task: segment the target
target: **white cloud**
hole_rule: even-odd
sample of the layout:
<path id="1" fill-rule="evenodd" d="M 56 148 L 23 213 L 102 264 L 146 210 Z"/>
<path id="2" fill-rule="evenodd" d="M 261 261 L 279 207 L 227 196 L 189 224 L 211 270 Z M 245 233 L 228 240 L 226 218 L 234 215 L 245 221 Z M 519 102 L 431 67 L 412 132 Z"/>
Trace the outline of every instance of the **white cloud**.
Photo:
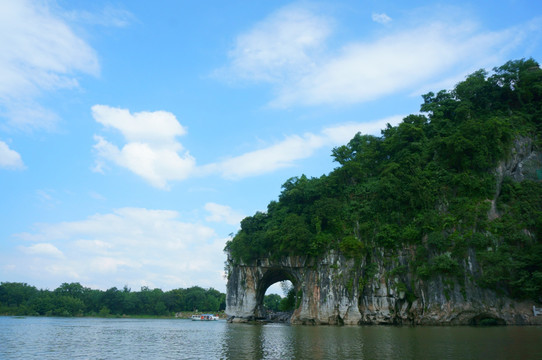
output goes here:
<path id="1" fill-rule="evenodd" d="M 375 22 L 382 24 L 386 24 L 392 21 L 392 20 L 387 14 L 383 13 L 373 13 L 372 16 L 372 20 Z"/>
<path id="2" fill-rule="evenodd" d="M 123 267 L 127 270 L 130 270 L 130 268 L 139 268 L 138 264 L 134 262 L 123 259 L 116 258 L 110 257 L 96 257 L 91 259 L 89 269 L 93 273 L 106 275 L 107 274 L 112 274 L 117 273 L 119 269 Z"/>
<path id="3" fill-rule="evenodd" d="M 243 154 L 239 156 L 226 159 L 218 163 L 207 165 L 202 168 L 202 172 L 220 173 L 224 177 L 230 179 L 237 179 L 269 173 L 282 168 L 294 166 L 295 161 L 310 157 L 316 150 L 324 145 L 324 139 L 317 135 L 308 133 L 302 136 L 294 135 L 288 137 L 282 141 L 267 147 Z"/>
<path id="4" fill-rule="evenodd" d="M 58 248 L 53 245 L 49 243 L 40 243 L 29 246 L 20 246 L 20 250 L 27 254 L 31 255 L 42 256 L 57 258 L 64 258 L 63 254 Z"/>
<path id="5" fill-rule="evenodd" d="M 340 145 L 348 143 L 354 136 L 358 132 L 365 134 L 380 136 L 380 131 L 386 128 L 387 124 L 394 126 L 398 125 L 405 116 L 397 115 L 396 116 L 392 116 L 372 122 L 366 123 L 357 123 L 353 122 L 346 124 L 329 127 L 322 130 L 322 134 L 326 137 L 328 143 L 332 145 Z"/>
<path id="6" fill-rule="evenodd" d="M 111 163 L 129 170 L 157 188 L 168 189 L 169 182 L 183 180 L 190 177 L 219 175 L 224 178 L 233 180 L 270 173 L 280 169 L 295 166 L 297 161 L 311 157 L 317 150 L 327 146 L 334 146 L 346 143 L 358 132 L 373 134 L 377 134 L 389 123 L 396 126 L 401 120 L 401 116 L 396 116 L 371 122 L 342 124 L 323 129 L 320 134 L 306 133 L 302 135 L 287 135 L 284 140 L 259 149 L 201 166 L 196 166 L 196 161 L 175 138 L 187 132 L 178 122 L 174 115 L 165 111 L 132 113 L 126 110 L 96 104 L 92 109 L 95 120 L 105 126 L 119 131 L 124 137 L 126 143 L 120 147 L 111 143 L 101 136 L 96 135 L 94 149 L 96 153 L 96 160 L 92 171 L 105 173 L 106 164 Z M 214 214 L 210 219 L 217 219 Z"/>
<path id="7" fill-rule="evenodd" d="M 226 286 L 224 280 L 220 275 L 223 267 L 224 258 L 223 249 L 226 239 L 217 236 L 212 228 L 197 223 L 183 222 L 177 212 L 169 210 L 153 210 L 142 208 L 120 208 L 111 213 L 93 215 L 83 220 L 48 224 L 36 224 L 36 232 L 15 234 L 15 238 L 32 245 L 19 246 L 22 256 L 16 263 L 17 256 L 10 260 L 17 272 L 35 276 L 46 274 L 50 281 L 62 282 L 79 281 L 86 284 L 90 283 L 103 289 L 126 284 L 135 289 L 145 285 L 167 289 L 197 285 L 222 289 Z M 236 214 L 232 211 L 228 212 L 212 205 L 205 208 L 214 214 L 222 212 L 222 220 L 230 221 Z M 33 266 L 24 266 L 30 262 Z"/>
<path id="8" fill-rule="evenodd" d="M 145 111 L 132 114 L 126 109 L 115 108 L 103 105 L 94 105 L 92 108 L 92 114 L 95 120 L 103 125 L 107 128 L 112 128 L 120 131 L 125 138 L 127 142 L 153 143 L 158 144 L 165 142 L 169 144 L 175 143 L 175 137 L 186 134 L 186 130 L 177 120 L 175 116 L 171 113 L 164 111 L 147 112 Z"/>
<path id="9" fill-rule="evenodd" d="M 211 222 L 224 222 L 231 225 L 239 225 L 241 220 L 246 216 L 235 211 L 228 206 L 214 203 L 205 203 L 205 208 L 210 214 L 205 219 L 206 221 Z"/>
<path id="10" fill-rule="evenodd" d="M 35 98 L 44 92 L 58 89 L 78 87 L 77 73 L 96 75 L 100 70 L 95 52 L 85 41 L 78 37 L 66 23 L 48 7 L 47 2 L 22 1 L 0 1 L 0 106 L 10 125 L 19 128 L 28 129 L 53 127 L 58 116 L 36 103 Z"/>
<path id="11" fill-rule="evenodd" d="M 0 110 L 3 106 L 5 109 L 4 115 L 7 120 L 7 125 L 18 130 L 29 131 L 37 129 L 51 131 L 55 129 L 56 125 L 59 120 L 59 116 L 53 111 L 42 106 L 30 96 L 23 95 L 22 93 L 18 99 L 13 98 L 3 101 L 0 93 Z"/>
<path id="12" fill-rule="evenodd" d="M 314 71 L 295 83 L 289 84 L 280 89 L 279 96 L 272 103 L 277 106 L 331 104 L 346 104 L 370 101 L 389 94 L 424 84 L 436 77 L 447 73 L 458 66 L 463 74 L 466 68 L 480 65 L 475 59 L 494 60 L 488 63 L 495 63 L 495 57 L 500 55 L 503 46 L 514 38 L 515 34 L 506 31 L 482 34 L 473 33 L 470 24 L 452 24 L 435 23 L 426 26 L 389 35 L 370 43 L 354 43 L 344 46 L 338 54 Z"/>
<path id="13" fill-rule="evenodd" d="M 325 40 L 331 32 L 331 23 L 327 18 L 313 13 L 299 6 L 288 6 L 272 14 L 268 18 L 257 24 L 249 31 L 238 36 L 235 42 L 235 47 L 228 53 L 232 63 L 229 68 L 223 69 L 218 73 L 223 74 L 229 72 L 236 77 L 247 80 L 276 82 L 277 81 L 284 81 L 287 76 L 296 76 L 309 70 L 315 66 L 313 62 L 314 56 L 320 52 Z"/>
<path id="14" fill-rule="evenodd" d="M 386 124 L 397 125 L 402 121 L 403 116 L 392 116 L 372 122 L 341 124 L 325 128 L 318 134 L 307 133 L 302 136 L 294 135 L 286 137 L 284 140 L 266 147 L 234 157 L 226 159 L 216 163 L 203 166 L 199 170 L 200 174 L 218 173 L 223 177 L 229 179 L 237 179 L 269 173 L 280 169 L 295 166 L 297 161 L 312 156 L 318 149 L 345 144 L 358 132 L 366 134 L 380 135 L 380 130 L 385 128 Z"/>
<path id="15" fill-rule="evenodd" d="M 169 181 L 185 179 L 193 173 L 195 166 L 195 160 L 182 146 L 175 138 L 186 133 L 186 129 L 182 127 L 173 114 L 164 111 L 131 113 L 127 110 L 100 105 L 94 105 L 91 111 L 96 121 L 108 128 L 112 128 L 119 131 L 124 137 L 126 142 L 121 148 L 111 143 L 101 136 L 94 136 L 97 142 L 94 146 L 97 156 L 94 171 L 102 172 L 106 161 L 128 169 L 143 178 L 152 185 L 158 188 L 167 189 Z"/>
<path id="16" fill-rule="evenodd" d="M 79 240 L 75 240 L 73 244 L 76 247 L 80 250 L 88 254 L 106 255 L 107 253 L 113 246 L 112 244 L 101 240 L 96 239 L 92 240 L 81 239 Z"/>
<path id="17" fill-rule="evenodd" d="M 24 169 L 25 167 L 19 153 L 13 150 L 4 142 L 0 140 L 0 168 L 11 169 Z"/>
<path id="18" fill-rule="evenodd" d="M 331 36 L 331 21 L 298 6 L 284 8 L 256 25 L 245 33 L 238 36 L 235 48 L 230 54 L 229 74 L 240 80 L 250 79 L 255 81 L 271 83 L 277 95 L 269 104 L 278 107 L 348 104 L 370 101 L 395 92 L 413 90 L 434 82 L 436 78 L 455 78 L 482 67 L 492 67 L 506 58 L 509 51 L 527 39 L 526 34 L 540 32 L 540 23 L 534 22 L 500 31 L 483 31 L 465 16 L 463 20 L 428 20 L 419 25 L 400 28 L 396 26 L 369 41 L 352 41 L 335 48 L 327 46 L 327 41 Z M 373 20 L 384 23 L 392 20 L 385 14 L 373 14 Z M 300 34 L 314 34 L 307 43 L 299 42 Z M 294 16 L 300 13 L 304 16 Z"/>
<path id="19" fill-rule="evenodd" d="M 217 174 L 230 179 L 237 179 L 271 172 L 281 168 L 292 166 L 296 160 L 306 158 L 312 155 L 315 150 L 325 145 L 325 139 L 318 135 L 308 133 L 301 136 L 296 135 L 290 136 L 279 143 L 235 157 L 228 158 L 219 162 L 197 167 L 195 160 L 187 151 L 183 151 L 182 145 L 176 140 L 176 136 L 185 134 L 186 130 L 181 126 L 173 115 L 164 111 L 135 113 L 131 114 L 128 110 L 108 107 L 103 105 L 96 105 L 92 107 L 94 119 L 108 128 L 112 128 L 119 131 L 124 136 L 126 143 L 120 148 L 108 141 L 103 136 L 95 136 L 96 143 L 94 147 L 97 156 L 93 171 L 104 173 L 107 162 L 126 168 L 144 179 L 156 188 L 167 189 L 169 182 L 183 180 L 191 176 L 201 176 Z"/>

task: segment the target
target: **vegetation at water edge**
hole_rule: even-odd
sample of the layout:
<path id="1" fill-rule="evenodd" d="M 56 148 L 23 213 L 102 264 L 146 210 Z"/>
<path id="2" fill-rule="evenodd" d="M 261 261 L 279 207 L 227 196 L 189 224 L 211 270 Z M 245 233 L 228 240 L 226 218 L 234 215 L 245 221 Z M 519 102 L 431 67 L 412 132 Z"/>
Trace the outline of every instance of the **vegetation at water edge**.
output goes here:
<path id="1" fill-rule="evenodd" d="M 159 289 L 151 289 L 143 286 L 140 291 L 132 291 L 128 288 L 118 289 L 114 287 L 105 291 L 91 289 L 83 286 L 79 283 L 64 283 L 54 290 L 39 290 L 35 287 L 25 283 L 3 282 L 0 285 L 0 315 L 35 315 L 58 316 L 140 316 L 150 316 L 154 317 L 171 316 L 179 312 L 217 312 L 225 310 L 225 294 L 212 288 L 206 289 L 196 286 L 185 289 L 176 289 L 165 292 Z"/>
<path id="2" fill-rule="evenodd" d="M 188 318 L 193 312 L 203 312 L 220 313 L 225 310 L 225 301 L 226 295 L 212 288 L 206 289 L 196 286 L 185 289 L 176 289 L 165 292 L 159 289 L 150 289 L 143 286 L 140 291 L 132 291 L 126 287 L 122 289 L 112 288 L 105 291 L 91 289 L 84 287 L 79 283 L 64 283 L 54 290 L 39 290 L 35 287 L 25 283 L 3 282 L 0 285 L 0 315 L 61 316 L 91 316 L 106 317 L 127 316 L 140 318 L 151 317 L 171 317 L 178 313 L 183 313 L 183 317 Z M 283 298 L 276 294 L 265 295 L 264 301 L 266 309 L 273 311 L 289 311 L 292 307 L 290 296 Z"/>

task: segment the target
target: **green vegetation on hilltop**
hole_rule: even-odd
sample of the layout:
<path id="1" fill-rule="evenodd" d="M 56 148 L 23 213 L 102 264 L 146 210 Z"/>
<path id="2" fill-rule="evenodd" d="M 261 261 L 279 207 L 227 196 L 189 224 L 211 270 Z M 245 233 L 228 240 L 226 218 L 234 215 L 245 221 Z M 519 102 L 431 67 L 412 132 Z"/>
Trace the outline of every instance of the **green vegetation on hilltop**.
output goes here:
<path id="1" fill-rule="evenodd" d="M 132 292 L 129 288 L 125 287 L 121 290 L 114 287 L 104 291 L 87 288 L 78 283 L 64 283 L 55 290 L 40 290 L 25 283 L 3 282 L 0 285 L 0 315 L 36 315 L 59 316 L 119 316 L 123 315 L 148 316 L 171 316 L 175 313 L 185 311 L 216 312 L 225 310 L 225 294 L 211 288 L 207 290 L 197 286 L 185 289 L 176 289 L 165 292 L 159 289 L 150 289 L 142 286 L 141 291 Z"/>
<path id="2" fill-rule="evenodd" d="M 347 144 L 333 149 L 332 156 L 339 166 L 329 174 L 319 178 L 295 177 L 284 182 L 278 201 L 270 201 L 266 212 L 259 212 L 242 220 L 240 230 L 225 247 L 234 261 L 248 263 L 263 257 L 278 258 L 289 255 L 307 255 L 318 258 L 331 250 L 339 251 L 347 257 L 370 260 L 374 249 L 383 249 L 390 254 L 407 247 L 415 249 L 410 266 L 418 278 L 427 279 L 439 274 L 461 279 L 468 251 L 475 251 L 482 271 L 477 280 L 479 284 L 517 298 L 542 299 L 542 168 L 533 169 L 531 178 L 518 182 L 505 176 L 500 184 L 494 174 L 499 162 L 510 157 L 515 143 L 522 139 L 530 139 L 539 152 L 542 146 L 542 73 L 537 62 L 531 59 L 511 61 L 495 69 L 491 75 L 482 69 L 470 75 L 453 90 L 424 94 L 421 115 L 409 115 L 397 126 L 386 126 L 380 137 L 358 134 Z M 488 216 L 494 202 L 497 216 Z"/>

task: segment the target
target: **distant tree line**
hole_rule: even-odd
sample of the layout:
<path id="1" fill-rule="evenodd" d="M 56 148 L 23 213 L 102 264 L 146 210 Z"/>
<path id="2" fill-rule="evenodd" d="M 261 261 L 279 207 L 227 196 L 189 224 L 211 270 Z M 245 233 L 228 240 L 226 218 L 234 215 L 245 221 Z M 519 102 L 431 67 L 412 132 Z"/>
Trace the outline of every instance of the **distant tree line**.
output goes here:
<path id="1" fill-rule="evenodd" d="M 298 298 L 294 287 L 288 282 L 284 283 L 280 283 L 285 297 L 281 297 L 280 295 L 272 293 L 264 296 L 264 302 L 263 304 L 266 310 L 274 312 L 283 312 L 292 311 L 298 306 L 297 301 Z"/>
<path id="2" fill-rule="evenodd" d="M 54 290 L 42 290 L 25 283 L 9 282 L 1 282 L 0 287 L 0 315 L 88 316 L 133 315 L 170 316 L 177 312 L 186 311 L 217 312 L 225 309 L 225 301 L 226 295 L 212 288 L 206 289 L 196 286 L 185 289 L 176 289 L 165 292 L 159 289 L 151 289 L 143 286 L 139 291 L 132 291 L 126 285 L 123 289 L 111 288 L 105 291 L 92 289 L 83 286 L 79 283 L 64 283 Z"/>

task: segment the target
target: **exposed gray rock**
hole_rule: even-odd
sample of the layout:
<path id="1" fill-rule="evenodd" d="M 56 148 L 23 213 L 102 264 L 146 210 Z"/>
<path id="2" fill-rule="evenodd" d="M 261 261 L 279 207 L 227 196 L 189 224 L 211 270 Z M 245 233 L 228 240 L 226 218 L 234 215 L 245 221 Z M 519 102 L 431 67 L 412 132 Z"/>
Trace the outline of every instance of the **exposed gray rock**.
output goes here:
<path id="1" fill-rule="evenodd" d="M 542 180 L 542 152 L 538 151 L 534 148 L 533 139 L 526 137 L 520 137 L 515 140 L 511 151 L 507 159 L 500 161 L 494 172 L 496 180 L 496 192 L 494 197 L 491 202 L 491 207 L 488 215 L 490 219 L 494 219 L 499 216 L 496 207 L 496 198 L 500 195 L 501 187 L 504 178 L 509 177 L 518 182 L 522 181 L 526 179 L 533 180 Z"/>
<path id="2" fill-rule="evenodd" d="M 374 260 L 377 270 L 372 279 L 363 279 L 363 270 L 367 264 L 357 264 L 335 253 L 330 253 L 317 264 L 308 262 L 306 258 L 289 257 L 276 262 L 265 260 L 253 265 L 244 264 L 230 267 L 227 288 L 227 313 L 231 322 L 247 322 L 260 320 L 271 321 L 263 309 L 263 297 L 268 287 L 277 281 L 290 280 L 302 295 L 299 305 L 289 319 L 292 324 L 331 325 L 384 324 L 435 325 L 474 325 L 489 320 L 497 324 L 521 325 L 528 324 L 542 324 L 542 316 L 534 317 L 532 310 L 533 302 L 517 302 L 478 286 L 466 276 L 464 285 L 440 276 L 424 281 L 417 278 L 408 270 L 402 275 L 390 276 L 395 268 L 402 265 L 406 258 L 403 253 L 391 260 L 383 256 Z M 463 265 L 473 272 L 478 271 L 473 251 Z"/>
<path id="3" fill-rule="evenodd" d="M 266 321 L 276 323 L 289 323 L 292 316 L 293 312 L 271 312 L 273 313 L 268 313 L 267 316 Z"/>
<path id="4" fill-rule="evenodd" d="M 266 318 L 263 306 L 263 298 L 268 287 L 277 281 L 290 280 L 297 291 L 302 293 L 299 305 L 291 317 L 290 322 L 297 324 L 358 324 L 361 318 L 358 305 L 357 279 L 361 270 L 355 266 L 353 260 L 348 260 L 334 253 L 330 253 L 317 263 L 306 257 L 287 257 L 275 262 L 265 258 L 254 264 L 244 264 L 236 265 L 229 259 L 229 273 L 227 289 L 226 313 L 231 317 L 230 322 L 243 322 Z"/>

